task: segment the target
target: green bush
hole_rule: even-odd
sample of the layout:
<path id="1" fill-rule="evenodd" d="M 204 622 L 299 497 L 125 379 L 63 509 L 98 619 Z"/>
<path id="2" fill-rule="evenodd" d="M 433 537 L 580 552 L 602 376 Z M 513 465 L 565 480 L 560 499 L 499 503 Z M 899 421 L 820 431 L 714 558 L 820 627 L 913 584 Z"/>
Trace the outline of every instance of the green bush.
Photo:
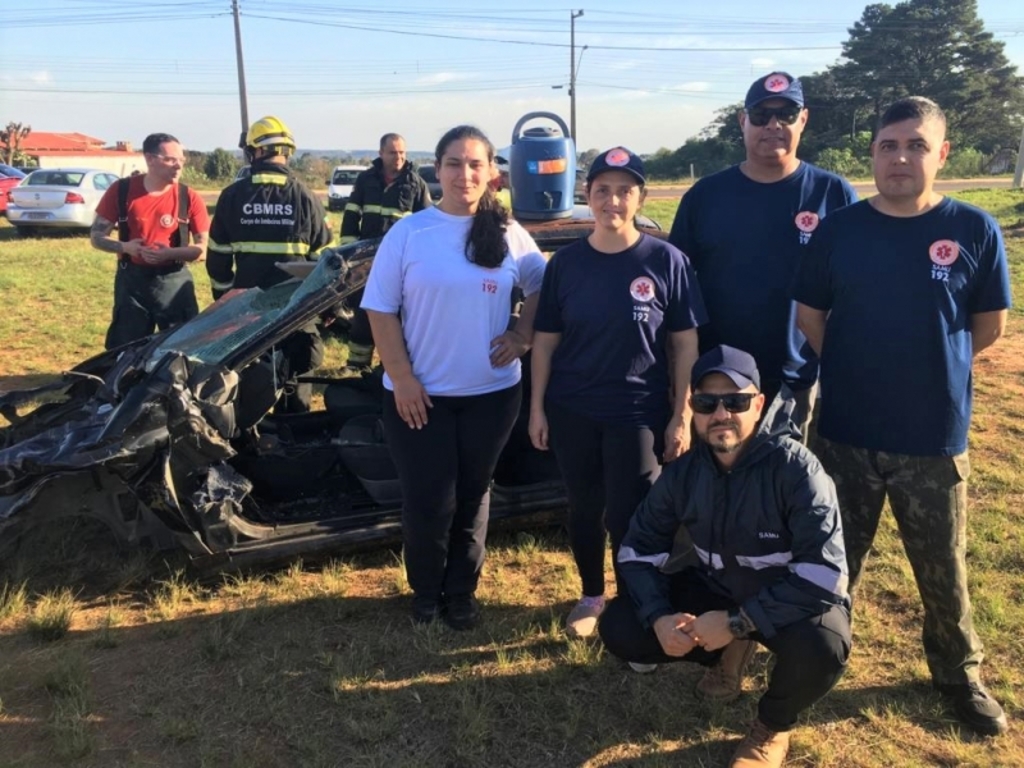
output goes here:
<path id="1" fill-rule="evenodd" d="M 952 149 L 948 157 L 946 164 L 939 174 L 940 178 L 968 178 L 986 175 L 985 167 L 988 159 L 985 154 L 976 149 L 970 147 L 962 149 Z"/>
<path id="2" fill-rule="evenodd" d="M 856 156 L 850 147 L 830 148 L 821 151 L 815 160 L 815 164 L 824 169 L 848 178 L 870 177 L 872 173 L 870 159 L 866 158 L 862 159 Z"/>

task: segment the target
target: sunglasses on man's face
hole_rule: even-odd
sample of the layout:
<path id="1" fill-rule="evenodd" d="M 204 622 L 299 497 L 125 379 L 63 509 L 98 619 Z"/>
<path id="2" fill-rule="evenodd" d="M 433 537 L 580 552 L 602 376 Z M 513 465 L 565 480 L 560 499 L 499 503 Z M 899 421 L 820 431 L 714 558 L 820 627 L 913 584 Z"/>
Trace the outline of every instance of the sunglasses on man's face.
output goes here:
<path id="1" fill-rule="evenodd" d="M 789 106 L 777 107 L 764 107 L 756 106 L 746 111 L 749 122 L 756 127 L 764 127 L 769 123 L 772 117 L 775 117 L 780 125 L 793 125 L 798 119 L 802 110 L 794 105 Z"/>
<path id="2" fill-rule="evenodd" d="M 694 393 L 690 398 L 690 404 L 694 412 L 703 415 L 709 415 L 716 412 L 720 402 L 729 413 L 741 413 L 750 410 L 752 400 L 757 393 L 732 393 L 719 395 L 706 393 Z"/>

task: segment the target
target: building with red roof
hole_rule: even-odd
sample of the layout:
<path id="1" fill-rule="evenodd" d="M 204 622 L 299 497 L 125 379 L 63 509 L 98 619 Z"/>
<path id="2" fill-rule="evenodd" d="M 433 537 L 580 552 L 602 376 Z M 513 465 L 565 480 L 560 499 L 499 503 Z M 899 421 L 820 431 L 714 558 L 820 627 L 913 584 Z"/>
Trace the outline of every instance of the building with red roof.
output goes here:
<path id="1" fill-rule="evenodd" d="M 103 169 L 125 177 L 136 171 L 145 172 L 146 166 L 143 153 L 134 151 L 131 142 L 119 141 L 113 146 L 107 146 L 104 140 L 77 132 L 63 133 L 32 131 L 19 143 L 19 151 L 32 160 L 41 168 L 51 168 L 77 166 Z M 6 144 L 0 140 L 0 147 L 6 148 Z"/>

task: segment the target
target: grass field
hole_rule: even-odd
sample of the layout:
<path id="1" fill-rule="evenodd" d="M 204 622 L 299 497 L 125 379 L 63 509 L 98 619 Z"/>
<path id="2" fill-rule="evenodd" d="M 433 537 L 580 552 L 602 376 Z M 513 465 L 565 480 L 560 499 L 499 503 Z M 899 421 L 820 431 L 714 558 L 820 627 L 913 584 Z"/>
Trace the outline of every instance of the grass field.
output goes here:
<path id="1" fill-rule="evenodd" d="M 480 590 L 486 618 L 478 629 L 459 635 L 440 626 L 412 627 L 407 617 L 408 592 L 398 553 L 390 551 L 201 583 L 178 568 L 130 559 L 118 565 L 117 586 L 88 592 L 72 577 L 42 592 L 33 584 L 0 582 L 0 766 L 185 767 L 472 766 L 711 766 L 723 764 L 754 714 L 757 695 L 764 687 L 770 656 L 759 652 L 742 698 L 730 705 L 709 708 L 691 693 L 700 672 L 683 663 L 638 676 L 604 653 L 600 643 L 566 639 L 560 621 L 579 593 L 563 533 L 539 531 L 495 537 Z M 790 766 L 1024 766 L 1024 313 L 1024 192 L 978 190 L 956 195 L 993 211 L 1006 231 L 1017 307 L 1011 314 L 1009 334 L 976 363 L 976 412 L 971 437 L 972 464 L 969 560 L 977 626 L 988 649 L 983 675 L 1011 717 L 1011 733 L 991 741 L 958 729 L 931 690 L 919 638 L 922 611 L 891 518 L 884 521 L 859 599 L 850 671 L 831 694 L 804 717 L 790 751 Z M 109 314 L 113 261 L 78 236 L 20 240 L 0 219 L 0 389 L 73 364 L 100 349 Z M 675 201 L 655 201 L 646 212 L 669 227 Z M 208 299 L 208 284 L 201 268 L 196 272 L 201 299 Z"/>

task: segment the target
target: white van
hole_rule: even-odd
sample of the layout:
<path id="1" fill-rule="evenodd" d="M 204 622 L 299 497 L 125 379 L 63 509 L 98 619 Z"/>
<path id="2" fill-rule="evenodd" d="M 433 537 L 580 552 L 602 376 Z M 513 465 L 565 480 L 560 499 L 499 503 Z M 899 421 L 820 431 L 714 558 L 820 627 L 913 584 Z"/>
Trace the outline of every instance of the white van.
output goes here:
<path id="1" fill-rule="evenodd" d="M 339 165 L 334 168 L 331 177 L 327 182 L 328 186 L 328 211 L 341 211 L 352 192 L 356 178 L 362 171 L 367 170 L 369 166 L 347 165 Z"/>

